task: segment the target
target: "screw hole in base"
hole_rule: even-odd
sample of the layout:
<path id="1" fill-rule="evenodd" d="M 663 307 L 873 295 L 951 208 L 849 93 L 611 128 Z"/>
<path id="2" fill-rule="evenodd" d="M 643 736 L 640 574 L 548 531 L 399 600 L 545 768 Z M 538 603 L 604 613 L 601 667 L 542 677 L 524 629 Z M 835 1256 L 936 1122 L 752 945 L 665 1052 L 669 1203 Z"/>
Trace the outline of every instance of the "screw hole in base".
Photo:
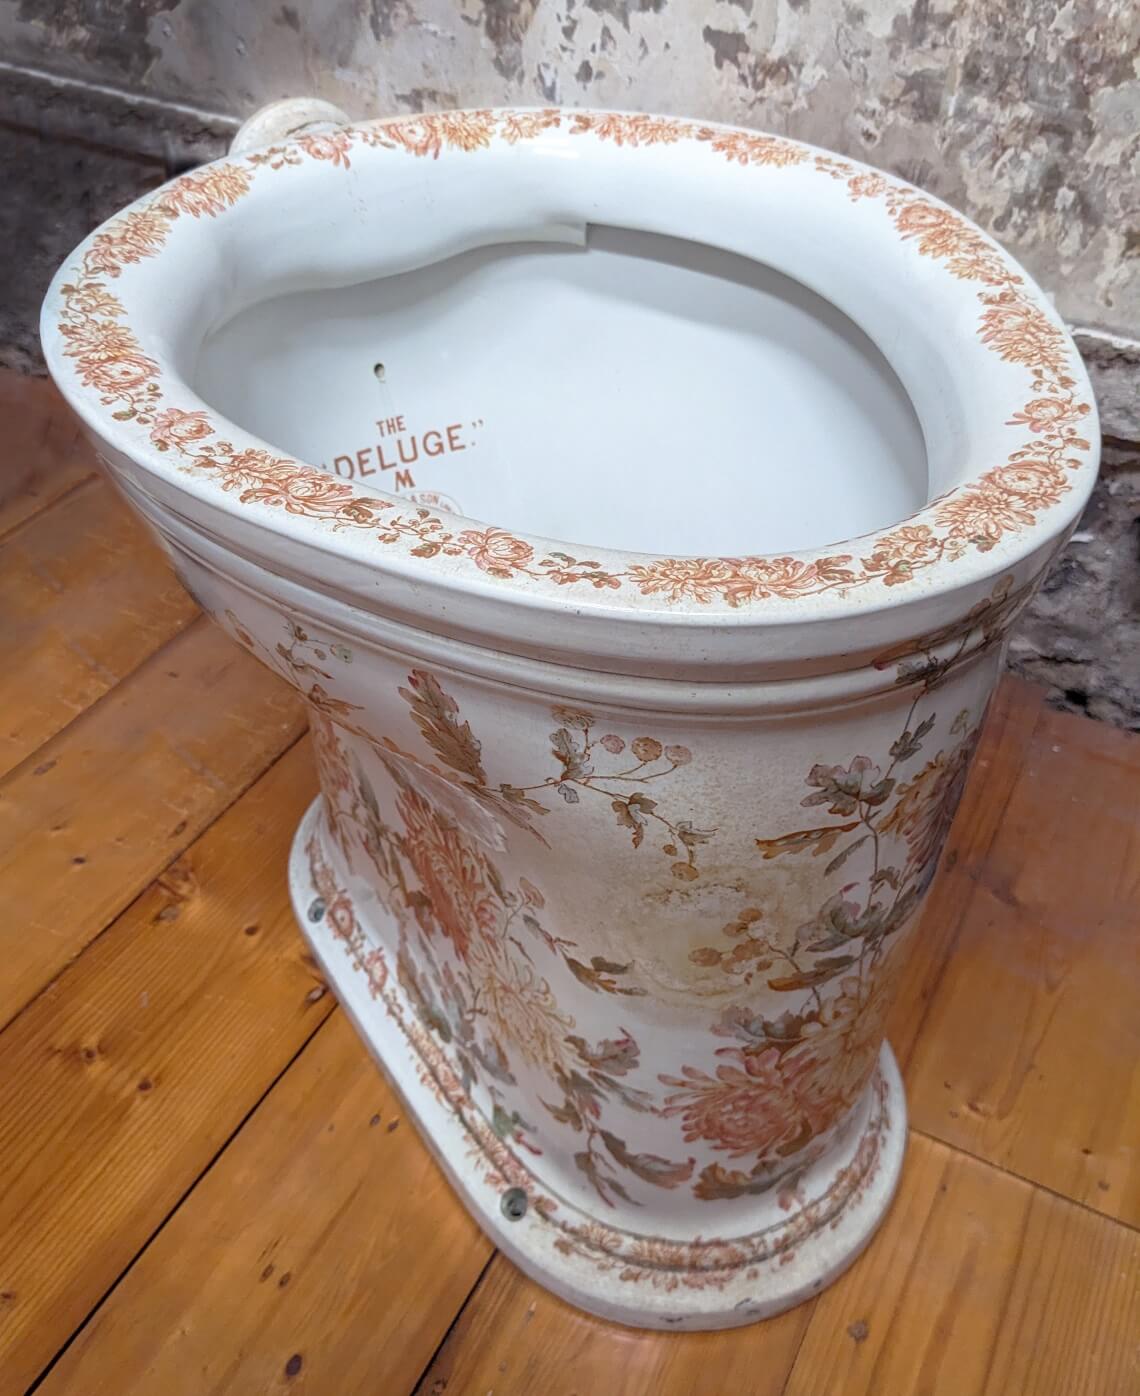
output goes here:
<path id="1" fill-rule="evenodd" d="M 518 1187 L 509 1189 L 502 1195 L 500 1204 L 502 1213 L 508 1220 L 515 1221 L 520 1220 L 525 1216 L 528 1206 L 528 1199 L 525 1190 Z"/>

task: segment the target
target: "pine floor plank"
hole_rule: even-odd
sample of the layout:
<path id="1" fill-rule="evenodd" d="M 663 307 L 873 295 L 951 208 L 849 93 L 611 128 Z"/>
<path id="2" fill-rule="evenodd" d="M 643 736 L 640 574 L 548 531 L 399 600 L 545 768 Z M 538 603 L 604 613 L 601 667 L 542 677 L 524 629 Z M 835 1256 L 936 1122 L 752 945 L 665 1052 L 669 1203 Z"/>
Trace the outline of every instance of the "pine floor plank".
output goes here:
<path id="1" fill-rule="evenodd" d="M 193 1396 L 299 1390 L 336 1396 L 398 1396 L 411 1390 L 489 1258 L 490 1245 L 455 1197 L 344 1015 L 336 1012 L 60 1360 L 40 1389 L 44 1396 Z"/>
<path id="2" fill-rule="evenodd" d="M 498 1253 L 417 1388 L 415 1396 L 453 1396 L 490 1392 L 497 1396 L 644 1396 L 648 1393 L 675 1393 L 679 1396 L 718 1396 L 722 1393 L 745 1393 L 749 1396 L 780 1396 L 813 1310 L 810 1302 L 765 1322 L 720 1333 L 648 1333 L 609 1324 L 574 1309 L 531 1281 Z"/>
<path id="3" fill-rule="evenodd" d="M 983 1396 L 1133 1396 L 1140 1391 L 1140 1234 L 1046 1193 L 1035 1190 L 1020 1260 L 997 1337 Z"/>
<path id="4" fill-rule="evenodd" d="M 0 1392 L 22 1392 L 59 1350 L 333 1006 L 297 931 L 286 890 L 284 867 L 295 826 L 316 788 L 311 754 L 306 741 L 293 748 L 0 1036 Z"/>
<path id="5" fill-rule="evenodd" d="M 302 706 L 291 690 L 232 643 L 220 630 L 203 620 L 193 624 L 0 782 L 0 951 L 0 1025 L 9 1020 L 178 855 L 304 730 Z"/>
<path id="6" fill-rule="evenodd" d="M 1100 724 L 1043 710 L 1032 741 L 1022 754 L 1017 782 L 985 858 L 963 869 L 972 884 L 954 948 L 941 977 L 906 1076 L 911 1119 L 922 1131 L 1131 1225 L 1140 1225 L 1140 906 L 1140 741 Z"/>
<path id="7" fill-rule="evenodd" d="M 94 452 L 83 436 L 77 421 L 49 379 L 26 376 L 0 367 L 0 537 L 92 475 L 97 468 Z"/>
<path id="8" fill-rule="evenodd" d="M 922 1135 L 912 1135 L 903 1181 L 891 1213 L 866 1253 L 815 1301 L 765 1323 L 723 1334 L 641 1334 L 591 1319 L 555 1300 L 497 1255 L 416 1390 L 418 1396 L 493 1392 L 495 1396 L 595 1396 L 637 1396 L 645 1392 L 700 1396 L 746 1391 L 751 1396 L 1026 1396 L 1131 1396 L 1140 1386 L 1140 1235 Z"/>
<path id="9" fill-rule="evenodd" d="M 865 1396 L 923 1392 L 927 1396 L 970 1396 L 983 1390 L 989 1358 L 1019 1258 L 1033 1191 L 1029 1185 L 912 1132 L 901 1188 L 886 1222 L 853 1268 L 819 1297 L 786 1388 L 786 1396 L 818 1396 L 821 1392 Z"/>
<path id="10" fill-rule="evenodd" d="M 161 552 L 106 481 L 93 477 L 0 541 L 0 633 L 3 637 L 4 664 L 0 670 L 0 776 L 25 759 L 193 619 L 199 610 L 174 576 Z"/>

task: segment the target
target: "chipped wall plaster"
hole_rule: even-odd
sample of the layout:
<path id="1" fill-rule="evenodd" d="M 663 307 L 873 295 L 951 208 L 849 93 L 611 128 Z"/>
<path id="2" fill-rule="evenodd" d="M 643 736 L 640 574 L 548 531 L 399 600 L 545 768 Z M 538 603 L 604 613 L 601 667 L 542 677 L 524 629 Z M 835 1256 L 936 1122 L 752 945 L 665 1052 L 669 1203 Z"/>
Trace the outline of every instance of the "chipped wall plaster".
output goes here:
<path id="1" fill-rule="evenodd" d="M 464 105 L 547 102 L 664 111 L 736 122 L 796 136 L 872 162 L 914 180 L 975 217 L 1029 266 L 1070 321 L 1136 334 L 1140 321 L 1140 8 L 1131 0 L 869 0 L 861 4 L 821 0 L 367 0 L 359 6 L 332 0 L 132 0 L 111 6 L 103 0 L 0 0 L 0 51 L 8 61 L 240 118 L 269 100 L 288 95 L 324 96 L 360 118 Z"/>

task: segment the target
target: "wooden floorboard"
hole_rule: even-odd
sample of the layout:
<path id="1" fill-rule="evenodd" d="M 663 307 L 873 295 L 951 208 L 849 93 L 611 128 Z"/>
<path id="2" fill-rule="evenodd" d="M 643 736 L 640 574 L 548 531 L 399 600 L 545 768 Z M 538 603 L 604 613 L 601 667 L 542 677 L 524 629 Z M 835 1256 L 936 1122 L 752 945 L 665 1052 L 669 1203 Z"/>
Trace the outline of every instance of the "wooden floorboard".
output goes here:
<path id="1" fill-rule="evenodd" d="M 368 1058 L 344 1015 L 336 1013 L 60 1360 L 41 1389 L 45 1396 L 121 1396 L 211 1396 L 215 1393 L 257 1393 L 295 1389 L 346 1396 L 408 1392 L 433 1354 L 486 1263 L 491 1247 L 429 1159 L 394 1095 Z"/>
<path id="2" fill-rule="evenodd" d="M 0 880 L 14 914 L 0 921 L 0 1026 L 44 986 L 300 735 L 305 723 L 294 693 L 207 621 L 199 619 L 0 782 Z"/>
<path id="3" fill-rule="evenodd" d="M 1132 1225 L 1140 1225 L 1140 771 L 1134 736 L 1044 710 L 1021 763 L 1017 781 L 985 858 L 959 861 L 951 876 L 960 886 L 965 906 L 958 937 L 932 1001 L 922 1036 L 906 1073 L 911 1119 L 922 1131 Z M 975 772 L 975 789 L 989 790 L 988 771 Z"/>
<path id="4" fill-rule="evenodd" d="M 1140 1235 L 1069 1204 L 1066 1200 L 1034 1189 L 1018 1264 L 1005 1304 L 985 1382 L 984 1396 L 1050 1396 L 1061 1391 L 1067 1396 L 1119 1396 L 1140 1391 Z"/>
<path id="5" fill-rule="evenodd" d="M 681 1396 L 745 1393 L 749 1396 L 781 1396 L 813 1313 L 811 1302 L 765 1322 L 719 1333 L 646 1333 L 604 1322 L 572 1308 L 524 1276 L 498 1253 L 417 1388 L 416 1396 L 494 1392 L 494 1396 L 540 1393 L 559 1396 L 646 1396 L 650 1393 L 676 1393 Z"/>
<path id="6" fill-rule="evenodd" d="M 298 936 L 282 873 L 296 823 L 314 794 L 315 774 L 307 741 L 293 748 L 0 1035 L 0 1289 L 10 1296 L 0 1309 L 0 1391 L 22 1391 L 61 1348 L 332 1008 L 332 999 Z"/>
<path id="7" fill-rule="evenodd" d="M 69 412 L 54 385 L 46 378 L 32 378 L 0 367 L 0 538 L 93 475 L 97 467 L 94 452 L 83 436 L 77 419 Z"/>
<path id="8" fill-rule="evenodd" d="M 92 477 L 0 540 L 0 613 L 6 662 L 0 672 L 0 777 L 61 730 L 194 619 L 199 610 L 175 578 L 164 556 L 105 481 Z"/>
<path id="9" fill-rule="evenodd" d="M 495 1396 L 592 1396 L 599 1391 L 624 1396 L 653 1392 L 747 1392 L 751 1396 L 882 1396 L 920 1392 L 935 1396 L 1017 1396 L 1028 1390 L 1058 1396 L 1133 1396 L 1140 1387 L 1140 1235 L 933 1140 L 912 1133 L 900 1192 L 882 1229 L 852 1269 L 816 1299 L 770 1321 L 723 1334 L 641 1334 L 593 1319 L 552 1297 L 498 1255 L 417 1389 L 417 1396 L 493 1391 Z"/>
<path id="10" fill-rule="evenodd" d="M 1007 679 L 1000 688 L 888 1028 L 907 1083 L 912 1132 L 897 1201 L 863 1257 L 818 1299 L 767 1322 L 721 1334 L 647 1334 L 608 1325 L 565 1306 L 496 1255 L 453 1194 L 320 979 L 288 908 L 284 865 L 291 833 L 315 786 L 302 712 L 292 693 L 204 621 L 106 482 L 51 385 L 0 371 L 0 1065 L 0 1395 L 185 1396 L 305 1391 L 311 1396 L 511 1396 L 722 1396 L 1135 1396 L 1140 1390 L 1140 936 L 1140 739 L 1046 709 L 1041 689 Z"/>

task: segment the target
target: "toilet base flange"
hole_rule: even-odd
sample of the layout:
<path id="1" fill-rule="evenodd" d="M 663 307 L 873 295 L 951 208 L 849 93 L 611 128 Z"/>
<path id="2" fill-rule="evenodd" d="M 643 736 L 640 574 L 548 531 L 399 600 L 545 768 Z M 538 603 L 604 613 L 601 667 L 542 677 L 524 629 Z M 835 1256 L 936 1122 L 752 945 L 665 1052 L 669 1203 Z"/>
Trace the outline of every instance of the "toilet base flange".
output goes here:
<path id="1" fill-rule="evenodd" d="M 397 1093 L 451 1184 L 494 1244 L 537 1282 L 577 1306 L 603 1318 L 635 1327 L 686 1330 L 729 1328 L 772 1316 L 818 1293 L 858 1257 L 887 1211 L 899 1178 L 906 1137 L 905 1099 L 897 1064 L 886 1043 L 852 1129 L 812 1171 L 816 1180 L 822 1164 L 826 1181 L 803 1206 L 795 1197 L 776 1225 L 717 1241 L 682 1241 L 632 1235 L 556 1196 L 495 1132 L 469 1096 L 429 1030 L 420 1022 L 388 965 L 380 938 L 365 923 L 387 918 L 378 905 L 363 909 L 336 883 L 331 845 L 318 797 L 299 825 L 290 860 L 290 888 L 298 921 L 328 982 Z"/>

